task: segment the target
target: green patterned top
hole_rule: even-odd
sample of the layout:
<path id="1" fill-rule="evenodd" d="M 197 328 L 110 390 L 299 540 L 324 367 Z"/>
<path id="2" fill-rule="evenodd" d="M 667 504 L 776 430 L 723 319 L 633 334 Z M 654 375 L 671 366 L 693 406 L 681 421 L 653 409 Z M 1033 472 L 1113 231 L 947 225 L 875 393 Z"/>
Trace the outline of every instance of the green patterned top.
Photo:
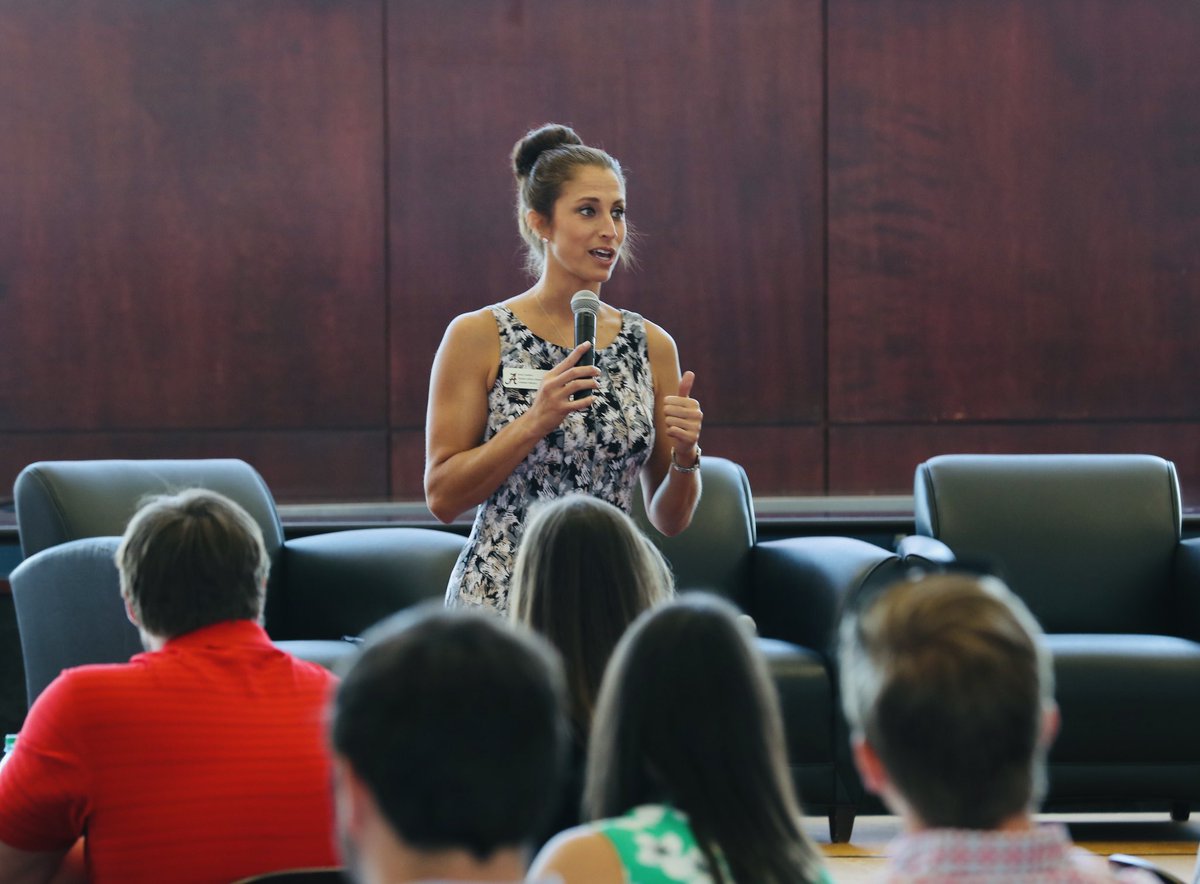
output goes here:
<path id="1" fill-rule="evenodd" d="M 697 842 L 685 814 L 667 805 L 644 805 L 635 808 L 623 816 L 594 823 L 594 828 L 611 842 L 618 855 L 630 884 L 712 884 L 713 878 L 705 856 Z M 716 853 L 725 881 L 734 880 L 724 865 L 718 849 Z M 823 869 L 819 880 L 825 884 L 831 882 Z"/>

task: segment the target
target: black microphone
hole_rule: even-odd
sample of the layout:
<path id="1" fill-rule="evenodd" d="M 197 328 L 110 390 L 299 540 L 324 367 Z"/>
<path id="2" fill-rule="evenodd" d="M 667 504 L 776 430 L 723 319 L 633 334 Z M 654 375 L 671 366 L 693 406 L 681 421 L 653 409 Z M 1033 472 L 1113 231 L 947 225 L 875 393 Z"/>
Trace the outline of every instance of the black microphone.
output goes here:
<path id="1" fill-rule="evenodd" d="M 571 300 L 571 308 L 574 315 L 574 339 L 576 348 L 585 341 L 591 342 L 591 348 L 580 357 L 577 365 L 591 366 L 595 364 L 595 344 L 597 324 L 601 303 L 597 295 L 589 290 L 581 290 L 574 294 Z M 576 400 L 593 395 L 592 390 L 582 390 L 575 393 L 572 398 Z"/>

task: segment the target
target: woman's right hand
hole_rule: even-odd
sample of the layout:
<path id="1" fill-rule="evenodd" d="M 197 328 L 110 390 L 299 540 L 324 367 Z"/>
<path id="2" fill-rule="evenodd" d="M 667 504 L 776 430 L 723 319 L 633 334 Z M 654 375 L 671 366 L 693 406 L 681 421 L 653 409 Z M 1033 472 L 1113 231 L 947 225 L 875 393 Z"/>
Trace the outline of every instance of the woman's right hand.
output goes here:
<path id="1" fill-rule="evenodd" d="M 533 402 L 527 412 L 528 419 L 546 435 L 560 427 L 565 417 L 572 412 L 583 411 L 590 407 L 594 400 L 590 392 L 599 388 L 598 378 L 601 373 L 599 369 L 591 365 L 579 366 L 578 362 L 591 346 L 591 342 L 584 342 L 572 350 L 563 360 L 544 375 Z M 573 400 L 574 394 L 581 391 L 589 391 L 589 395 Z"/>

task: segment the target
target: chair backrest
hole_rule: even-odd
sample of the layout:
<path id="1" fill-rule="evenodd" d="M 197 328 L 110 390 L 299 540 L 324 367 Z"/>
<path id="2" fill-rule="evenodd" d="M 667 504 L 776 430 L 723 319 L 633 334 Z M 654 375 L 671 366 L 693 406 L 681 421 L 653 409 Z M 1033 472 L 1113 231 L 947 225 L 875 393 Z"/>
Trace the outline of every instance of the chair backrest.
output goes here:
<path id="1" fill-rule="evenodd" d="M 1169 632 L 1172 561 L 1181 536 L 1182 518 L 1178 480 L 1173 463 L 1149 455 L 947 455 L 931 459 L 917 467 L 914 490 L 917 533 L 942 539 L 961 560 L 977 559 L 993 564 L 1049 632 Z"/>
<path id="2" fill-rule="evenodd" d="M 756 541 L 756 531 L 751 491 L 746 473 L 740 465 L 724 458 L 704 455 L 702 495 L 689 527 L 675 537 L 665 537 L 650 524 L 640 494 L 634 493 L 634 518 L 671 564 L 679 591 L 702 590 L 718 593 L 745 608 L 749 591 L 750 552 Z"/>
<path id="3" fill-rule="evenodd" d="M 143 650 L 137 629 L 128 621 L 120 598 L 118 573 L 113 557 L 119 543 L 119 537 L 100 537 L 75 540 L 46 549 L 27 558 L 12 571 L 10 578 L 25 668 L 27 699 L 30 704 L 64 668 L 95 663 L 122 663 Z"/>
<path id="4" fill-rule="evenodd" d="M 444 597 L 451 572 L 467 538 L 461 534 L 421 527 L 371 527 L 290 539 L 285 546 L 282 561 L 287 587 L 286 599 L 275 610 L 271 636 L 278 638 L 338 638 L 345 635 L 356 635 L 389 614 L 409 606 Z"/>
<path id="5" fill-rule="evenodd" d="M 245 508 L 261 527 L 268 553 L 274 561 L 283 542 L 283 534 L 274 499 L 259 473 L 244 461 L 233 459 L 199 459 L 191 460 L 117 460 L 41 461 L 23 468 L 14 485 L 14 500 L 22 553 L 26 557 L 51 546 L 80 538 L 121 535 L 144 497 L 202 487 L 224 494 Z"/>

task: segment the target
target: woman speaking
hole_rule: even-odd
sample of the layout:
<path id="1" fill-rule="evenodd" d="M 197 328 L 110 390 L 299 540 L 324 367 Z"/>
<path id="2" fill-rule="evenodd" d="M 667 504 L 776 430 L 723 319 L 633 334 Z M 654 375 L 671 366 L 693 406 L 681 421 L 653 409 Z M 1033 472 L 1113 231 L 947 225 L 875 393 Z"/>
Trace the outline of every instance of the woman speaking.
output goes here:
<path id="1" fill-rule="evenodd" d="M 575 346 L 572 298 L 583 291 L 596 295 L 628 252 L 625 180 L 619 163 L 604 151 L 584 145 L 571 128 L 549 124 L 525 135 L 511 154 L 518 193 L 518 225 L 528 248 L 528 267 L 538 279 L 530 289 L 503 301 L 457 317 L 449 325 L 434 359 L 427 416 L 425 490 L 429 511 L 448 523 L 470 508 L 479 507 L 466 545 L 447 587 L 446 603 L 507 609 L 509 581 L 529 505 L 576 491 L 594 495 L 630 512 L 634 487 L 639 477 L 649 518 L 660 532 L 672 536 L 688 526 L 700 494 L 700 405 L 691 395 L 694 373 L 680 373 L 676 344 L 664 330 L 633 312 L 597 302 L 594 365 L 585 364 L 590 342 Z"/>

